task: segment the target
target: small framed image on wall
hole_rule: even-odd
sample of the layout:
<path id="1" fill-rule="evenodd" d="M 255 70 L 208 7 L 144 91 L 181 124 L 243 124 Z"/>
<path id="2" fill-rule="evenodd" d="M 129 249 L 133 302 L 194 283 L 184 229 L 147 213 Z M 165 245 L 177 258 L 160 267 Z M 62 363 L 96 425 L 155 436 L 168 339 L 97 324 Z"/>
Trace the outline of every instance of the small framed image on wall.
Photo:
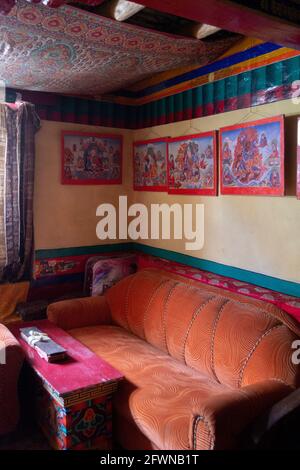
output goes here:
<path id="1" fill-rule="evenodd" d="M 173 138 L 168 140 L 168 192 L 171 194 L 209 195 L 213 196 L 217 195 L 217 140 L 215 131 L 208 132 Z"/>
<path id="2" fill-rule="evenodd" d="M 134 190 L 145 191 L 167 191 L 167 138 L 157 138 L 148 140 L 133 142 L 133 158 Z"/>
<path id="3" fill-rule="evenodd" d="M 298 118 L 297 129 L 297 172 L 296 172 L 297 174 L 296 179 L 297 177 L 296 188 L 296 194 L 298 199 L 300 199 L 300 118 Z"/>
<path id="4" fill-rule="evenodd" d="M 267 118 L 245 123 L 241 123 L 220 129 L 219 134 L 220 170 L 221 188 L 221 194 L 259 195 L 284 196 L 284 116 L 275 116 L 277 117 Z"/>
<path id="5" fill-rule="evenodd" d="M 122 183 L 122 135 L 113 135 L 71 131 L 62 131 L 61 138 L 62 158 L 62 164 L 61 168 L 62 172 L 61 178 L 62 184 L 79 185 L 97 185 L 118 184 Z"/>

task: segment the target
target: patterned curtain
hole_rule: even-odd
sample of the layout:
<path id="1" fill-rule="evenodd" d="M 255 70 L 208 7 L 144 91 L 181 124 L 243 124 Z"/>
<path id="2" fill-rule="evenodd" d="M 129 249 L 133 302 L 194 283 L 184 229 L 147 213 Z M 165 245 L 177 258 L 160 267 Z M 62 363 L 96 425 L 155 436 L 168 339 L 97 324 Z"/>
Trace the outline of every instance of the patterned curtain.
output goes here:
<path id="1" fill-rule="evenodd" d="M 5 109 L 5 117 L 6 143 L 4 163 L 4 198 L 0 196 L 0 212 L 1 210 L 1 199 L 4 204 L 3 217 L 4 235 L 5 265 L 0 254 L 0 261 L 2 269 L 2 281 L 8 281 L 13 282 L 30 278 L 33 248 L 33 188 L 34 184 L 35 134 L 39 127 L 40 123 L 33 105 L 26 103 L 22 103 L 15 109 L 5 105 L 0 106 Z"/>
<path id="2" fill-rule="evenodd" d="M 5 203 L 4 205 L 5 197 L 5 173 L 6 151 L 7 140 L 6 121 L 6 113 L 5 106 L 0 105 L 0 279 L 3 273 L 3 269 L 6 264 L 6 250 L 5 227 Z"/>

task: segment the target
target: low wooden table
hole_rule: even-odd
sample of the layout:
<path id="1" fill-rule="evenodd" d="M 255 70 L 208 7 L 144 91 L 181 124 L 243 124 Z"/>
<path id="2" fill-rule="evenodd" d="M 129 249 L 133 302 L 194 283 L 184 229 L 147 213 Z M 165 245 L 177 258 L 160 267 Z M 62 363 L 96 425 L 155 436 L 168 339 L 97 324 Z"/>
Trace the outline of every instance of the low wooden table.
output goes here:
<path id="1" fill-rule="evenodd" d="M 27 361 L 35 374 L 35 385 L 34 392 L 37 421 L 53 448 L 61 450 L 70 449 L 78 450 L 83 449 L 94 449 L 109 450 L 112 446 L 112 397 L 123 375 L 70 335 L 47 320 L 25 322 L 17 322 L 10 325 L 10 329 L 20 343 L 26 355 Z M 68 353 L 68 357 L 63 363 L 49 363 L 40 357 L 37 352 L 20 337 L 20 328 L 35 326 L 49 335 L 49 337 L 65 348 Z"/>

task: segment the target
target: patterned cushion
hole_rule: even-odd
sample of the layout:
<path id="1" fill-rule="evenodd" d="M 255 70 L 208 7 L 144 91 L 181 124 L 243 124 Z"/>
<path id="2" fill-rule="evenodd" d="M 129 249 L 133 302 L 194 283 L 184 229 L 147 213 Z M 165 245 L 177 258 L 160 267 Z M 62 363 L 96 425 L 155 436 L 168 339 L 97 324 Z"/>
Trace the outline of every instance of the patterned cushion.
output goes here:
<path id="1" fill-rule="evenodd" d="M 104 255 L 92 257 L 87 261 L 85 271 L 84 292 L 85 290 L 86 295 L 90 295 L 94 296 L 101 295 L 109 288 L 125 277 L 137 271 L 137 259 L 135 254 L 119 254 L 117 255 Z"/>

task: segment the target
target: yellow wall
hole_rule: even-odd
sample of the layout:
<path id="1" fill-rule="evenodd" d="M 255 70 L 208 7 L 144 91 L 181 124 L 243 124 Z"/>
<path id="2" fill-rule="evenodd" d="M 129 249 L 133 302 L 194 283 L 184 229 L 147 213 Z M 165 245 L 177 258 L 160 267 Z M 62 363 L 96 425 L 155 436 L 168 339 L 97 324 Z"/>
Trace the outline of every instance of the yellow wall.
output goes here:
<path id="1" fill-rule="evenodd" d="M 34 207 L 35 241 L 35 250 L 46 249 L 85 246 L 114 242 L 110 241 L 101 242 L 96 236 L 96 224 L 99 219 L 96 215 L 96 209 L 99 204 L 106 202 L 117 204 L 119 193 L 126 194 L 130 181 L 128 173 L 128 167 L 124 157 L 123 162 L 123 185 L 88 185 L 84 186 L 66 185 L 61 185 L 61 130 L 67 130 L 112 133 L 123 135 L 123 150 L 124 156 L 129 155 L 131 151 L 131 131 L 75 124 L 46 121 L 42 121 L 42 126 L 37 135 L 36 142 L 35 202 Z"/>
<path id="2" fill-rule="evenodd" d="M 111 202 L 118 206 L 118 194 L 127 194 L 130 202 L 142 202 L 146 204 L 167 202 L 192 203 L 202 202 L 205 206 L 205 247 L 200 251 L 185 252 L 184 241 L 150 240 L 144 243 L 156 247 L 176 251 L 212 261 L 300 283 L 300 202 L 295 199 L 296 116 L 300 114 L 300 106 L 294 105 L 288 100 L 277 103 L 261 106 L 252 110 L 240 110 L 208 117 L 135 131 L 102 128 L 91 126 L 42 121 L 42 128 L 37 135 L 35 193 L 35 249 L 46 249 L 94 245 L 104 243 L 96 238 L 96 207 L 103 202 Z M 277 115 L 282 113 L 286 115 L 286 160 L 288 164 L 287 182 L 288 196 L 282 197 L 234 196 L 203 197 L 195 196 L 175 196 L 164 193 L 136 192 L 132 190 L 132 141 L 163 136 L 177 136 L 215 129 L 240 122 L 264 117 Z M 60 133 L 61 129 L 118 133 L 124 136 L 123 185 L 105 186 L 75 186 L 61 185 L 60 180 Z"/>
<path id="3" fill-rule="evenodd" d="M 166 136 L 172 137 L 206 131 L 241 122 L 254 120 L 283 113 L 287 115 L 286 124 L 286 160 L 288 164 L 287 183 L 289 196 L 281 197 L 239 196 L 227 196 L 209 197 L 168 195 L 164 193 L 134 192 L 133 198 L 134 202 L 141 202 L 146 204 L 168 202 L 191 203 L 202 202 L 205 206 L 205 241 L 204 248 L 200 251 L 185 252 L 184 241 L 179 240 L 169 241 L 165 240 L 149 241 L 149 245 L 186 254 L 227 265 L 245 269 L 291 281 L 300 282 L 300 202 L 294 197 L 295 189 L 296 135 L 296 116 L 300 114 L 300 106 L 292 104 L 290 100 L 266 105 L 255 108 L 249 113 L 249 109 L 235 111 L 203 118 L 134 131 L 134 140 L 138 140 Z"/>

